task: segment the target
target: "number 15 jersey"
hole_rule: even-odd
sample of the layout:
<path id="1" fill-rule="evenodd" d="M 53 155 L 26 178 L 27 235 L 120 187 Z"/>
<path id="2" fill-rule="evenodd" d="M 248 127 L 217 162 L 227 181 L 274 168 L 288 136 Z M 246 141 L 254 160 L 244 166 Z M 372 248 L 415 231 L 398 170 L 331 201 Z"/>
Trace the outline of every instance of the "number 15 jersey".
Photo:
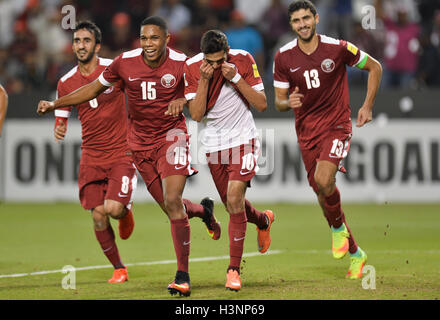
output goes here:
<path id="1" fill-rule="evenodd" d="M 147 65 L 144 60 L 142 47 L 121 54 L 106 68 L 99 78 L 103 85 L 108 86 L 120 80 L 124 81 L 128 104 L 128 115 L 129 119 L 128 140 L 129 146 L 133 151 L 148 150 L 155 148 L 167 138 L 167 133 L 173 129 L 178 129 L 187 134 L 185 119 L 183 114 L 177 117 L 163 114 L 168 110 L 169 103 L 173 100 L 184 97 L 184 88 L 183 69 L 187 56 L 170 48 L 166 48 L 166 59 L 159 67 L 153 68 Z"/>

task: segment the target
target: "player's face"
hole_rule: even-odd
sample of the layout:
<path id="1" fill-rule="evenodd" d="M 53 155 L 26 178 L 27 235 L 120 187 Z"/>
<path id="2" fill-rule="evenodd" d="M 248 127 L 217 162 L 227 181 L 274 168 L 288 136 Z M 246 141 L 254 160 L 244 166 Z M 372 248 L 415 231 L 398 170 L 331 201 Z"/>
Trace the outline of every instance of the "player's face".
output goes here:
<path id="1" fill-rule="evenodd" d="M 158 26 L 154 25 L 145 25 L 141 27 L 140 36 L 140 44 L 144 52 L 144 56 L 147 62 L 154 63 L 159 62 L 164 55 L 166 51 L 166 47 L 169 41 L 170 35 L 168 34 Z"/>
<path id="2" fill-rule="evenodd" d="M 209 63 L 213 68 L 213 69 L 217 69 L 220 68 L 224 61 L 225 62 L 227 59 L 227 52 L 226 52 L 223 50 L 217 52 L 208 54 L 204 54 L 205 61 Z"/>
<path id="3" fill-rule="evenodd" d="M 82 29 L 75 32 L 73 37 L 73 41 L 72 48 L 79 62 L 86 63 L 90 62 L 99 50 L 100 46 L 99 44 L 96 44 L 95 39 L 93 34 L 86 29 Z"/>
<path id="4" fill-rule="evenodd" d="M 310 42 L 316 33 L 316 26 L 319 21 L 319 15 L 314 16 L 310 9 L 304 10 L 306 9 L 301 9 L 296 11 L 291 14 L 290 21 L 291 26 L 293 30 L 302 41 L 306 42 Z"/>

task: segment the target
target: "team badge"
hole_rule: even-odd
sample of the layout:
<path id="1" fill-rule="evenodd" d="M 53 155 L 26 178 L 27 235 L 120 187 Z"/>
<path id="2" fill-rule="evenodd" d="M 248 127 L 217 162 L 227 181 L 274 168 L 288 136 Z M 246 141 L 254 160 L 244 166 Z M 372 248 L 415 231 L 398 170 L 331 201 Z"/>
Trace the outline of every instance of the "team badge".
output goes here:
<path id="1" fill-rule="evenodd" d="M 166 88 L 172 88 L 176 83 L 176 79 L 173 75 L 169 74 L 166 74 L 162 76 L 161 81 L 162 86 Z"/>
<path id="2" fill-rule="evenodd" d="M 328 73 L 332 72 L 335 68 L 335 62 L 331 59 L 328 58 L 328 59 L 323 60 L 321 64 L 321 68 L 324 72 Z"/>

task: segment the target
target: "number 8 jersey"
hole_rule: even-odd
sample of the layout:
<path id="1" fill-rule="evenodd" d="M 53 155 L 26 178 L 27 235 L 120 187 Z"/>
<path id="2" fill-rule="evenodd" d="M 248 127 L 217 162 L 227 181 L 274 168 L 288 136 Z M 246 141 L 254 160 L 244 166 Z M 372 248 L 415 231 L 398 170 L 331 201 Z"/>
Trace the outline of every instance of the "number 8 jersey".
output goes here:
<path id="1" fill-rule="evenodd" d="M 338 40 L 322 35 L 318 35 L 319 42 L 316 50 L 310 55 L 305 54 L 299 47 L 296 39 L 281 47 L 275 56 L 274 67 L 274 87 L 288 89 L 289 95 L 298 87 L 300 93 L 304 95 L 301 108 L 294 108 L 296 132 L 301 149 L 312 149 L 322 137 L 323 133 L 330 129 L 342 128 L 352 132 L 351 112 L 349 102 L 349 90 L 346 69 L 346 65 L 351 66 L 364 67 L 367 55 L 350 43 L 342 40 Z"/>
<path id="2" fill-rule="evenodd" d="M 184 97 L 184 86 L 183 69 L 187 56 L 170 48 L 166 49 L 166 59 L 159 67 L 153 68 L 147 65 L 143 58 L 143 52 L 142 48 L 121 53 L 104 71 L 99 78 L 100 82 L 105 86 L 109 86 L 121 80 L 125 83 L 125 91 L 127 95 L 129 120 L 128 139 L 129 146 L 133 151 L 148 150 L 155 148 L 167 138 L 167 133 L 173 129 L 179 129 L 187 133 L 185 118 L 183 114 L 177 117 L 163 114 L 168 110 L 169 103 L 173 100 Z"/>

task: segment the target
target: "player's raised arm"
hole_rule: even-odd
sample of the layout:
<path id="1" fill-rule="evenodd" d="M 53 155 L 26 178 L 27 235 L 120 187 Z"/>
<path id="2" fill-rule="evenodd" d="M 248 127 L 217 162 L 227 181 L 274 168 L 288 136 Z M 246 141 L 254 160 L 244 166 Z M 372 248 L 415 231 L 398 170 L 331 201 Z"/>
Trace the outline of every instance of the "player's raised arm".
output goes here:
<path id="1" fill-rule="evenodd" d="M 53 101 L 40 101 L 37 109 L 37 113 L 41 115 L 51 112 L 58 108 L 69 106 L 78 105 L 93 99 L 106 90 L 108 87 L 104 85 L 97 78 L 96 80 L 76 90 L 71 93 Z"/>
<path id="2" fill-rule="evenodd" d="M 372 111 L 375 99 L 380 85 L 382 74 L 382 67 L 380 63 L 375 59 L 367 55 L 367 58 L 365 64 L 361 69 L 366 70 L 369 72 L 367 88 L 367 92 L 365 100 L 361 108 L 359 109 L 358 114 L 356 126 L 361 127 L 368 122 L 372 121 Z"/>
<path id="3" fill-rule="evenodd" d="M 249 103 L 256 108 L 259 112 L 263 112 L 267 109 L 267 105 L 266 96 L 264 91 L 258 91 L 252 88 L 241 76 L 233 65 L 225 61 L 221 67 L 223 75 L 227 80 L 233 82 L 237 87 Z"/>
<path id="4" fill-rule="evenodd" d="M 201 74 L 200 80 L 198 84 L 197 91 L 196 95 L 194 99 L 188 101 L 188 105 L 190 114 L 193 120 L 199 122 L 202 120 L 205 114 L 207 106 L 207 99 L 209 84 L 209 82 L 212 77 L 214 72 L 214 68 L 210 64 L 204 60 L 200 67 L 200 76 Z"/>
<path id="5" fill-rule="evenodd" d="M 5 119 L 8 105 L 8 96 L 6 91 L 0 84 L 0 136 L 1 136 L 4 119 Z"/>

